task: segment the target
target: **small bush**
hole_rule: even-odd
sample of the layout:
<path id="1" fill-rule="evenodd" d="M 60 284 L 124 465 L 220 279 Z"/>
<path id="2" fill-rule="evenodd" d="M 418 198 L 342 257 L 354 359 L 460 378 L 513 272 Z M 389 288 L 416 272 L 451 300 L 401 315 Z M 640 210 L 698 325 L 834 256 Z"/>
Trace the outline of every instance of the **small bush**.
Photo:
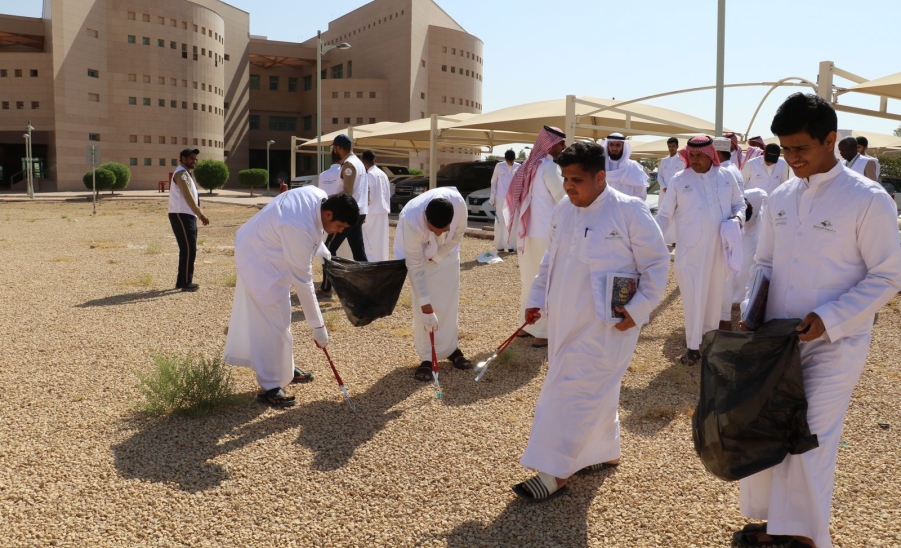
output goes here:
<path id="1" fill-rule="evenodd" d="M 227 165 L 223 162 L 215 160 L 205 160 L 198 162 L 194 170 L 194 176 L 199 186 L 207 190 L 212 194 L 214 190 L 221 188 L 225 185 L 229 177 L 229 171 Z"/>
<path id="2" fill-rule="evenodd" d="M 158 242 L 154 242 L 150 244 L 149 243 L 145 251 L 145 254 L 154 255 L 162 253 L 162 245 Z"/>
<path id="3" fill-rule="evenodd" d="M 267 170 L 263 169 L 247 169 L 239 172 L 239 183 L 243 186 L 251 188 L 251 196 L 253 196 L 253 188 L 266 186 L 269 176 Z"/>
<path id="4" fill-rule="evenodd" d="M 111 190 L 121 190 L 126 188 L 130 181 L 131 173 L 129 167 L 123 164 L 116 162 L 107 162 L 99 166 L 100 169 L 106 169 L 112 172 L 115 176 L 116 180 Z"/>
<path id="5" fill-rule="evenodd" d="M 195 360 L 192 355 L 183 358 L 174 356 L 164 357 L 154 357 L 155 368 L 147 375 L 137 374 L 139 381 L 138 389 L 146 399 L 141 410 L 154 415 L 161 415 L 171 413 L 193 416 L 207 415 L 216 408 L 241 403 L 247 399 L 243 396 L 235 393 L 228 366 L 222 363 L 221 358 Z"/>
<path id="6" fill-rule="evenodd" d="M 416 168 L 410 168 L 408 172 L 412 175 L 424 175 L 424 170 Z"/>
<path id="7" fill-rule="evenodd" d="M 236 287 L 237 277 L 236 273 L 231 275 L 227 276 L 224 281 L 224 285 L 228 286 L 229 287 Z"/>
<path id="8" fill-rule="evenodd" d="M 113 189 L 116 182 L 116 175 L 110 170 L 102 168 L 99 168 L 95 170 L 96 176 L 96 188 L 97 192 Z M 92 171 L 88 171 L 83 178 L 83 182 L 88 190 L 93 190 L 92 175 Z"/>

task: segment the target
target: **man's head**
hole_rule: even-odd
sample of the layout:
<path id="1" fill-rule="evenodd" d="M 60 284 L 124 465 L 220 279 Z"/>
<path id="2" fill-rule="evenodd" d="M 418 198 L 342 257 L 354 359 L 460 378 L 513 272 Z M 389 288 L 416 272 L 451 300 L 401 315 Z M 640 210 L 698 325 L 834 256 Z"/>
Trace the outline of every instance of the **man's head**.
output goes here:
<path id="1" fill-rule="evenodd" d="M 331 156 L 332 164 L 337 164 L 341 163 L 342 159 L 342 158 L 338 152 L 335 147 L 332 147 L 330 154 Z"/>
<path id="2" fill-rule="evenodd" d="M 427 204 L 425 213 L 428 229 L 437 236 L 450 230 L 450 225 L 454 217 L 454 208 L 452 203 L 448 200 L 444 198 L 434 198 Z"/>
<path id="3" fill-rule="evenodd" d="M 611 160 L 618 161 L 623 157 L 625 142 L 625 137 L 619 133 L 612 133 L 606 139 L 606 148 L 607 154 Z"/>
<path id="4" fill-rule="evenodd" d="M 718 157 L 721 163 L 731 160 L 731 149 L 732 143 L 730 139 L 723 137 L 718 137 L 713 139 L 713 148 L 717 151 Z"/>
<path id="5" fill-rule="evenodd" d="M 508 165 L 512 165 L 514 162 L 516 157 L 515 153 L 512 149 L 506 151 L 504 156 L 505 160 Z"/>
<path id="6" fill-rule="evenodd" d="M 540 132 L 535 148 L 538 148 L 538 144 L 543 141 L 551 143 L 548 147 L 548 153 L 555 161 L 560 153 L 566 148 L 565 141 L 566 136 L 564 132 L 558 128 L 550 126 L 544 126 L 542 132 Z M 533 154 L 535 150 L 533 147 Z"/>
<path id="7" fill-rule="evenodd" d="M 723 137 L 729 139 L 731 144 L 730 147 L 730 152 L 733 152 L 738 149 L 738 136 L 734 133 L 728 132 L 723 134 Z"/>
<path id="8" fill-rule="evenodd" d="M 197 149 L 188 149 L 186 148 L 180 152 L 179 156 L 179 160 L 182 165 L 188 169 L 193 169 L 196 165 L 198 161 L 197 155 L 201 152 Z"/>
<path id="9" fill-rule="evenodd" d="M 691 138 L 688 142 L 686 148 L 679 152 L 685 162 L 691 169 L 697 173 L 707 173 L 712 167 L 721 165 L 718 154 L 713 145 L 713 140 L 710 136 L 701 135 Z"/>
<path id="10" fill-rule="evenodd" d="M 776 163 L 779 159 L 781 150 L 778 144 L 772 143 L 767 145 L 766 145 L 764 157 L 764 160 L 767 165 L 772 165 Z"/>
<path id="11" fill-rule="evenodd" d="M 564 180 L 564 189 L 570 199 L 571 203 L 577 207 L 589 207 L 606 188 L 606 181 L 604 148 L 597 143 L 580 141 L 575 143 L 563 151 L 556 161 L 561 167 Z"/>
<path id="12" fill-rule="evenodd" d="M 329 234 L 339 233 L 351 226 L 356 226 L 359 222 L 360 213 L 358 205 L 352 196 L 343 193 L 331 196 L 322 202 L 321 211 L 321 218 L 324 231 Z"/>
<path id="13" fill-rule="evenodd" d="M 365 150 L 362 154 L 361 158 L 365 168 L 368 170 L 375 165 L 376 159 L 375 154 L 370 150 Z"/>
<path id="14" fill-rule="evenodd" d="M 824 99 L 812 94 L 804 94 L 799 92 L 789 96 L 777 110 L 770 128 L 773 134 L 779 137 L 782 150 L 786 161 L 796 175 L 801 178 L 807 178 L 814 174 L 827 172 L 837 163 L 834 155 L 837 127 L 837 116 L 832 106 Z"/>
<path id="15" fill-rule="evenodd" d="M 767 144 L 763 140 L 761 136 L 757 136 L 749 139 L 747 144 L 751 147 L 755 147 L 761 150 L 765 150 Z"/>
<path id="16" fill-rule="evenodd" d="M 678 150 L 679 140 L 675 137 L 670 137 L 667 141 L 667 146 L 669 153 L 671 157 L 677 154 Z"/>
<path id="17" fill-rule="evenodd" d="M 868 148 L 868 139 L 863 136 L 856 137 L 858 151 L 861 155 L 865 155 Z"/>
<path id="18" fill-rule="evenodd" d="M 838 144 L 839 153 L 845 161 L 850 161 L 858 155 L 858 142 L 853 136 L 849 136 L 840 140 Z"/>
<path id="19" fill-rule="evenodd" d="M 337 152 L 342 162 L 352 151 L 352 142 L 348 136 L 344 134 L 340 134 L 333 139 L 332 148 Z"/>

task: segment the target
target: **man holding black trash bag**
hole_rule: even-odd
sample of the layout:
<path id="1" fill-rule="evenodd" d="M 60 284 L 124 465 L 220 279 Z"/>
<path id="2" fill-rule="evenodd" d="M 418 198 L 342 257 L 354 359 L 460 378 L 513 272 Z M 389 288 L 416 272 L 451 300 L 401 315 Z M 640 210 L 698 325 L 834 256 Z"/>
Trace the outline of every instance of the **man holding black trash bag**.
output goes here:
<path id="1" fill-rule="evenodd" d="M 867 358 L 875 313 L 901 290 L 901 258 L 896 209 L 883 188 L 839 163 L 834 156 L 838 117 L 829 102 L 814 95 L 795 93 L 778 108 L 770 129 L 779 138 L 784 157 L 796 177 L 774 189 L 764 210 L 754 269 L 762 269 L 770 278 L 765 320 L 803 318 L 797 327 L 810 431 L 818 437 L 819 447 L 798 455 L 788 455 L 782 463 L 740 481 L 740 509 L 745 516 L 767 522 L 748 525 L 734 536 L 739 546 L 770 544 L 781 546 L 831 548 L 829 526 L 836 460 L 844 416 Z"/>

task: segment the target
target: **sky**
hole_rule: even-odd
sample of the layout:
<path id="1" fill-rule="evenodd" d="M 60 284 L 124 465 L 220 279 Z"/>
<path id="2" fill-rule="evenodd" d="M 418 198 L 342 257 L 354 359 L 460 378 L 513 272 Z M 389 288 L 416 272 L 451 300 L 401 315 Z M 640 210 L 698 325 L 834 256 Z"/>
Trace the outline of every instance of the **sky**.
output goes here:
<path id="1" fill-rule="evenodd" d="M 468 32 L 484 41 L 483 112 L 530 102 L 562 98 L 569 94 L 623 100 L 716 83 L 716 0 L 700 0 L 690 3 L 667 0 L 555 2 L 532 0 L 438 0 L 438 4 Z M 815 82 L 820 61 L 833 61 L 837 67 L 869 80 L 901 71 L 901 62 L 895 42 L 900 9 L 897 0 L 842 1 L 834 0 L 726 0 L 725 84 L 772 81 L 796 75 Z M 327 28 L 328 22 L 368 2 L 361 0 L 318 2 L 310 0 L 229 0 L 231 4 L 250 13 L 251 33 L 279 40 L 300 42 Z M 768 87 L 726 89 L 724 105 L 724 126 L 744 134 Z M 651 100 L 647 103 L 683 112 L 714 122 L 715 116 L 715 92 L 691 93 Z M 839 128 L 890 134 L 901 122 L 839 112 Z M 769 126 L 776 109 L 788 94 L 810 88 L 777 88 L 765 102 L 748 134 L 770 136 Z M 0 0 L 0 13 L 40 17 L 42 0 Z M 840 102 L 862 108 L 879 109 L 878 97 L 846 93 Z M 901 113 L 901 101 L 889 100 L 888 112 Z M 854 85 L 850 81 L 835 79 L 838 85 Z"/>

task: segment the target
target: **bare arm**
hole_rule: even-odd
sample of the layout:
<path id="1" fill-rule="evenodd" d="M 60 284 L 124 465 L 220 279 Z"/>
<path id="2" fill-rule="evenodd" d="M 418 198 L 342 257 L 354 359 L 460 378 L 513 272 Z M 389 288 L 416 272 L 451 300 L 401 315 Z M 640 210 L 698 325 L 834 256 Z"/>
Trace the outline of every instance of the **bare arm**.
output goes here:
<path id="1" fill-rule="evenodd" d="M 209 224 L 208 218 L 204 214 L 197 203 L 195 201 L 191 193 L 186 180 L 187 175 L 181 175 L 176 178 L 176 183 L 181 192 L 183 198 L 191 210 L 201 221 L 205 225 Z"/>

